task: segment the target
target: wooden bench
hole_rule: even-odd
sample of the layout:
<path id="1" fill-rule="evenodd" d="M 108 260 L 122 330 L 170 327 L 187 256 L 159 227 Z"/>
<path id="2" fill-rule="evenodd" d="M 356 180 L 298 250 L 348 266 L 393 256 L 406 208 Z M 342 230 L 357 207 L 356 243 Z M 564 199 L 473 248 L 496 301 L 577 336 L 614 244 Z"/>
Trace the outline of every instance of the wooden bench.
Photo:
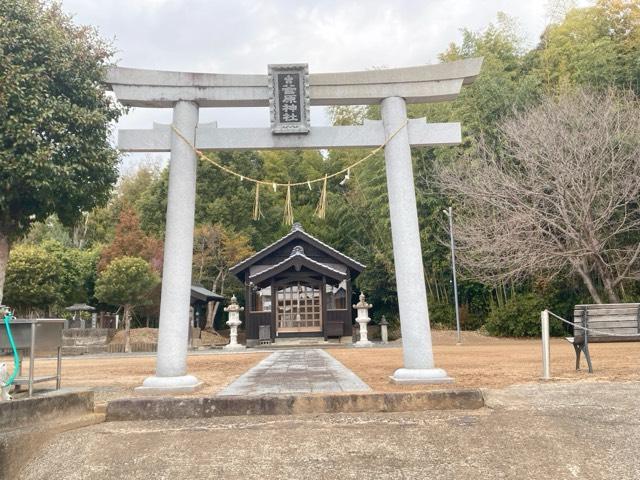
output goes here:
<path id="1" fill-rule="evenodd" d="M 589 373 L 593 373 L 592 365 L 588 347 L 589 343 L 629 342 L 640 341 L 640 303 L 629 303 L 625 304 L 598 304 L 576 305 L 574 311 L 574 323 L 579 326 L 574 327 L 574 336 L 565 338 L 573 345 L 576 355 L 576 370 L 580 369 L 580 355 L 583 351 L 588 364 Z M 598 332 L 593 332 L 577 327 L 581 326 Z"/>

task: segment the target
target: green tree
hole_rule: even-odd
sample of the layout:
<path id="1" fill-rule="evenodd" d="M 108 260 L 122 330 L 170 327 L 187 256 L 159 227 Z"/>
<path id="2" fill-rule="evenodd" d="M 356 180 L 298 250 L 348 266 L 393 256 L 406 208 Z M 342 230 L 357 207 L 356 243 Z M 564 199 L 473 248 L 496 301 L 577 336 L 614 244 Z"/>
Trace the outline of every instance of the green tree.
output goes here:
<path id="1" fill-rule="evenodd" d="M 72 239 L 69 233 L 69 229 L 64 227 L 55 214 L 50 216 L 44 221 L 40 222 L 36 222 L 32 224 L 28 233 L 24 239 L 24 242 L 35 245 L 39 245 L 47 241 L 55 241 L 67 247 L 72 246 Z"/>
<path id="2" fill-rule="evenodd" d="M 19 245 L 14 248 L 7 270 L 6 301 L 17 310 L 25 314 L 35 310 L 48 314 L 53 310 L 54 306 L 62 303 L 64 299 L 63 292 L 63 278 L 65 274 L 64 265 L 59 257 L 38 246 L 28 245 Z"/>
<path id="3" fill-rule="evenodd" d="M 148 300 L 149 293 L 160 283 L 158 275 L 154 272 L 146 261 L 140 258 L 132 257 L 121 257 L 114 260 L 99 274 L 96 284 L 95 295 L 101 302 L 122 307 L 123 311 L 125 327 L 125 352 L 130 352 L 130 327 L 132 310 L 137 306 L 144 305 Z"/>
<path id="4" fill-rule="evenodd" d="M 117 152 L 108 142 L 110 123 L 118 119 L 122 111 L 112 99 L 105 95 L 101 82 L 113 51 L 110 45 L 101 40 L 93 29 L 74 25 L 69 17 L 62 12 L 60 5 L 36 0 L 3 0 L 0 4 L 0 304 L 2 297 L 10 245 L 28 230 L 31 223 L 44 220 L 55 212 L 63 224 L 72 225 L 82 213 L 106 201 L 117 178 Z"/>
<path id="5" fill-rule="evenodd" d="M 54 240 L 46 240 L 41 245 L 21 244 L 14 247 L 7 271 L 6 297 L 8 304 L 24 313 L 34 310 L 49 314 L 60 312 L 62 308 L 74 303 L 85 302 L 92 302 L 96 271 L 96 266 L 99 256 L 99 249 L 83 250 L 67 247 Z"/>
<path id="6" fill-rule="evenodd" d="M 640 3 L 636 0 L 598 0 L 593 7 L 571 9 L 561 21 L 548 26 L 542 36 L 539 45 L 530 55 L 528 61 L 533 75 L 540 79 L 548 92 L 555 93 L 573 89 L 577 85 L 605 89 L 611 85 L 633 89 L 636 93 L 640 91 Z"/>

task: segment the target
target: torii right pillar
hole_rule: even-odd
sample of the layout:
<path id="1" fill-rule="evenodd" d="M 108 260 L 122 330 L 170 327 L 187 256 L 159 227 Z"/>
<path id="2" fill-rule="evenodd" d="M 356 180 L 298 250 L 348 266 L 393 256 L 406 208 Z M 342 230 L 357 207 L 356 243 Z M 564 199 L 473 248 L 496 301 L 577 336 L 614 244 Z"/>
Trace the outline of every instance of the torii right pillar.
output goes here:
<path id="1" fill-rule="evenodd" d="M 407 124 L 406 101 L 400 97 L 389 97 L 381 101 L 381 114 L 387 138 L 397 132 L 385 147 L 385 161 L 398 300 L 403 347 L 403 359 L 404 367 L 395 371 L 391 379 L 395 383 L 412 384 L 449 383 L 453 381 L 443 369 L 435 368 L 434 362 L 419 230 L 411 152 Z"/>

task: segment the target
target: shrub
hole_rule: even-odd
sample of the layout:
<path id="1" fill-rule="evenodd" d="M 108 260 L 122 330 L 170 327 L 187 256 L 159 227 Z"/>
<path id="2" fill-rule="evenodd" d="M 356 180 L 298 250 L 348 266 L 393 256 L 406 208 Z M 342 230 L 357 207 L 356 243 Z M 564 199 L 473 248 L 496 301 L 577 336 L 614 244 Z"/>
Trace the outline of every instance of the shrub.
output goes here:
<path id="1" fill-rule="evenodd" d="M 64 302 L 63 289 L 64 265 L 59 257 L 51 254 L 41 247 L 28 245 L 19 245 L 13 249 L 8 266 L 6 279 L 5 298 L 7 304 L 26 314 L 35 309 L 48 314 L 53 307 Z"/>
<path id="2" fill-rule="evenodd" d="M 447 303 L 431 302 L 428 307 L 430 323 L 433 329 L 456 329 L 455 311 L 453 305 Z"/>
<path id="3" fill-rule="evenodd" d="M 520 337 L 539 336 L 541 333 L 540 314 L 547 306 L 544 298 L 540 296 L 532 294 L 525 294 L 514 297 L 508 300 L 505 305 L 499 307 L 495 306 L 491 311 L 485 325 L 488 333 L 495 336 Z M 551 321 L 550 324 L 550 334 L 553 336 L 560 336 L 565 334 L 564 330 L 560 322 Z"/>
<path id="4" fill-rule="evenodd" d="M 434 302 L 429 303 L 429 311 L 430 323 L 434 329 L 441 329 L 456 330 L 456 325 L 455 310 L 453 304 Z M 462 330 L 476 330 L 482 326 L 483 322 L 483 316 L 477 313 L 470 313 L 467 305 L 461 305 L 460 310 L 460 322 Z"/>

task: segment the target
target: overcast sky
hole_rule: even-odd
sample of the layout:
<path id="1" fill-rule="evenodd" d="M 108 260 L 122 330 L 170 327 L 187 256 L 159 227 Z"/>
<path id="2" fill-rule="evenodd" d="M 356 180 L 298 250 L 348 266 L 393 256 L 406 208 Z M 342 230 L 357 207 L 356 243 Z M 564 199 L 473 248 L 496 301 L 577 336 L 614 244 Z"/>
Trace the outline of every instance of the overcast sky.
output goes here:
<path id="1" fill-rule="evenodd" d="M 309 63 L 310 73 L 360 70 L 376 67 L 401 67 L 437 62 L 437 55 L 451 43 L 461 41 L 461 29 L 482 30 L 502 11 L 517 20 L 522 34 L 530 46 L 535 45 L 549 18 L 548 0 L 263 0 L 63 0 L 63 8 L 75 17 L 76 23 L 95 25 L 103 37 L 113 39 L 118 52 L 117 59 L 120 66 L 155 69 L 226 73 L 266 73 L 268 63 Z M 268 126 L 268 109 L 202 109 L 201 121 L 219 120 L 219 127 Z M 133 109 L 118 125 L 129 128 L 150 128 L 153 121 L 170 122 L 170 110 Z M 328 123 L 326 112 L 320 107 L 312 109 L 312 124 L 320 125 Z"/>

